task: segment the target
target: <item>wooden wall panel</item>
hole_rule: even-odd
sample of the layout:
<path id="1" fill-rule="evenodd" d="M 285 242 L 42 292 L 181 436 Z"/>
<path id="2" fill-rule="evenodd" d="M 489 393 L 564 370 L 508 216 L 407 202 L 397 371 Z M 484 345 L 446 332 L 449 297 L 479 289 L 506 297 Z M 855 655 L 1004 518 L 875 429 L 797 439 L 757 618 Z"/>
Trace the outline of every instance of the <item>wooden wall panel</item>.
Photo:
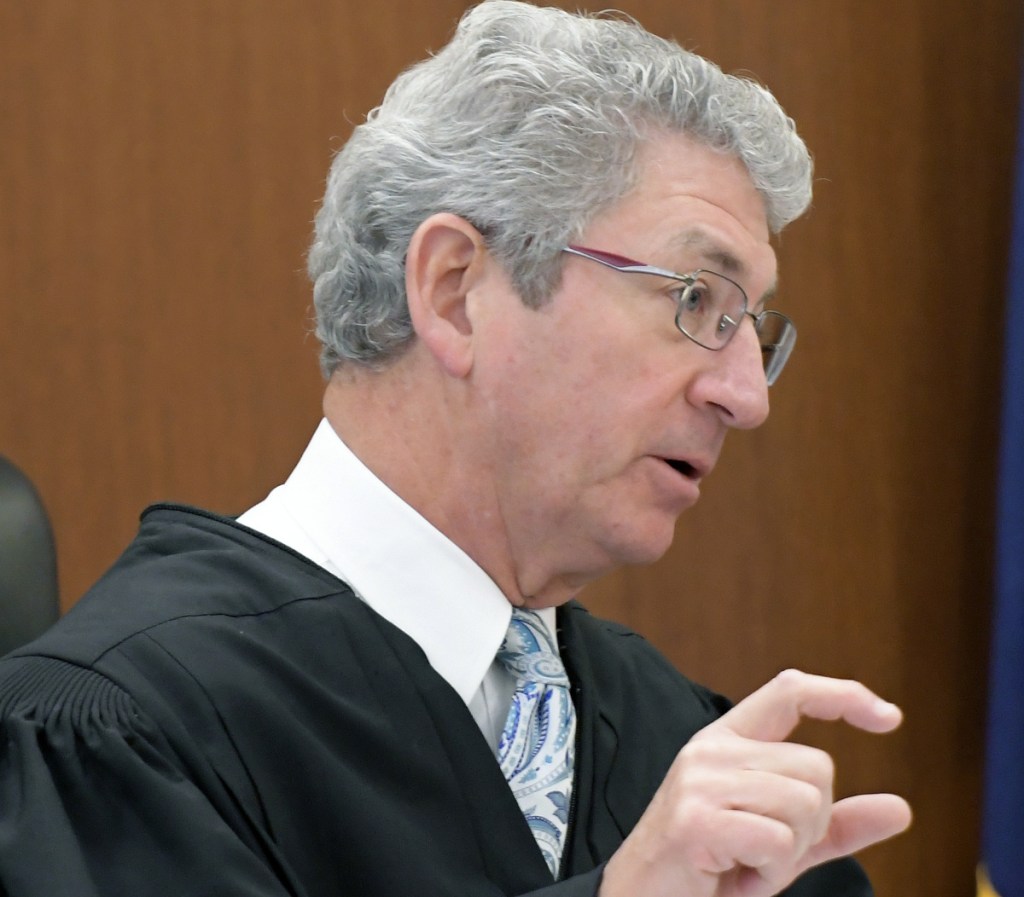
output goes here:
<path id="1" fill-rule="evenodd" d="M 651 28 L 769 84 L 798 122 L 817 160 L 816 206 L 780 241 L 781 298 L 801 327 L 797 355 L 773 394 L 773 418 L 758 432 L 733 437 L 700 505 L 682 519 L 673 551 L 654 568 L 620 571 L 588 591 L 590 604 L 643 630 L 685 671 L 738 698 L 787 665 L 860 677 L 906 707 L 902 732 L 881 740 L 826 726 L 807 727 L 806 736 L 836 752 L 843 789 L 894 788 L 909 794 L 918 815 L 912 832 L 863 856 L 881 894 L 969 895 L 976 853 L 1000 335 L 1022 11 L 1018 0 L 965 1 L 623 0 L 621 6 Z M 302 258 L 330 155 L 400 69 L 444 41 L 464 2 L 205 0 L 9 0 L 0 6 L 0 446 L 36 480 L 54 516 L 66 607 L 110 563 L 133 532 L 140 508 L 168 497 L 232 513 L 257 500 L 288 471 L 319 415 L 319 385 Z"/>
<path id="2" fill-rule="evenodd" d="M 132 533 L 142 505 L 172 497 L 226 510 L 249 506 L 288 471 L 318 418 L 320 381 L 308 324 L 309 292 L 303 272 L 305 246 L 331 154 L 402 66 L 445 40 L 464 4 L 451 2 L 409 12 L 399 4 L 232 2 L 96 2 L 13 0 L 0 6 L 0 60 L 2 299 L 0 366 L 6 395 L 0 407 L 0 446 L 38 481 L 55 518 L 65 605 L 75 599 L 112 560 Z"/>

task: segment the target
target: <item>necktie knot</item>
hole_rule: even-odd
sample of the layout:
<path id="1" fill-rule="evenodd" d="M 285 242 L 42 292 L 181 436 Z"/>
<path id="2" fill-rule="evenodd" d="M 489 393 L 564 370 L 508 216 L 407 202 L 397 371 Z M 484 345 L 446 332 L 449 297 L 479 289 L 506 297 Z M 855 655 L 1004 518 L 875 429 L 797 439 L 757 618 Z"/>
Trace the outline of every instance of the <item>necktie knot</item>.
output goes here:
<path id="1" fill-rule="evenodd" d="M 535 612 L 517 608 L 513 610 L 511 621 L 497 658 L 519 682 L 535 682 L 565 687 L 569 684 L 566 672 L 552 637 Z"/>

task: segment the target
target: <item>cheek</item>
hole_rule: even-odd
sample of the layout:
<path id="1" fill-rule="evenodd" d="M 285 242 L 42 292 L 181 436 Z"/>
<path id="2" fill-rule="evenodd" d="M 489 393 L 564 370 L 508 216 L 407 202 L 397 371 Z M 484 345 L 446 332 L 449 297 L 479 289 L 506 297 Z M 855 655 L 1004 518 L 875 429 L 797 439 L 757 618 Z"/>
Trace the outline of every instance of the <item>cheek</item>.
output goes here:
<path id="1" fill-rule="evenodd" d="M 494 344 L 483 377 L 489 405 L 488 416 L 501 440 L 503 453 L 514 453 L 516 463 L 535 469 L 538 464 L 548 465 L 546 479 L 553 487 L 570 488 L 572 483 L 591 477 L 609 476 L 636 455 L 639 448 L 657 436 L 680 393 L 678 346 L 660 345 L 656 334 L 641 330 L 634 317 L 615 307 L 598 317 L 590 304 L 571 315 L 529 310 L 506 319 L 499 346 Z"/>
<path id="2" fill-rule="evenodd" d="M 619 416 L 608 413 L 606 384 L 599 382 L 594 372 L 550 363 L 536 368 L 516 365 L 510 367 L 506 378 L 492 396 L 488 414 L 495 439 L 494 461 L 499 468 L 495 474 L 521 497 L 531 496 L 539 511 L 541 506 L 561 505 L 570 497 L 585 488 L 587 477 L 597 474 L 612 453 L 608 439 L 612 418 Z"/>

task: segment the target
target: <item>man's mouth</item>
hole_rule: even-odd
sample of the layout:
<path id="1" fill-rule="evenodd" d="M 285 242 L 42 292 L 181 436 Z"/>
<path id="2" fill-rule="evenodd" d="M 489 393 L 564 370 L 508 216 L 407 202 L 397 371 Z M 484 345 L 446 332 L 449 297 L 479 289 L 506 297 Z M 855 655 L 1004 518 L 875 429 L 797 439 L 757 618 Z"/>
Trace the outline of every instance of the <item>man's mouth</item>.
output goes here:
<path id="1" fill-rule="evenodd" d="M 665 458 L 666 463 L 686 478 L 695 480 L 700 478 L 698 472 L 692 464 L 684 460 L 679 459 Z"/>

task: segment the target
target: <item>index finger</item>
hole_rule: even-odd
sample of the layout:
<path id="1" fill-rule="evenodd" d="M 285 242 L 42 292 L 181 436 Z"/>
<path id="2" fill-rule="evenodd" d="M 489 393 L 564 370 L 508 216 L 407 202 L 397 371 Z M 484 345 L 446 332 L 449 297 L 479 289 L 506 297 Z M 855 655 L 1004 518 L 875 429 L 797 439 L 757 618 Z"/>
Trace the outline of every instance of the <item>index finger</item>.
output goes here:
<path id="1" fill-rule="evenodd" d="M 831 721 L 840 719 L 865 731 L 881 733 L 895 729 L 902 720 L 902 713 L 897 706 L 882 699 L 859 682 L 812 675 L 796 670 L 786 670 L 742 701 L 708 728 L 726 728 L 742 737 L 763 741 L 781 741 L 787 738 L 803 718 Z"/>

